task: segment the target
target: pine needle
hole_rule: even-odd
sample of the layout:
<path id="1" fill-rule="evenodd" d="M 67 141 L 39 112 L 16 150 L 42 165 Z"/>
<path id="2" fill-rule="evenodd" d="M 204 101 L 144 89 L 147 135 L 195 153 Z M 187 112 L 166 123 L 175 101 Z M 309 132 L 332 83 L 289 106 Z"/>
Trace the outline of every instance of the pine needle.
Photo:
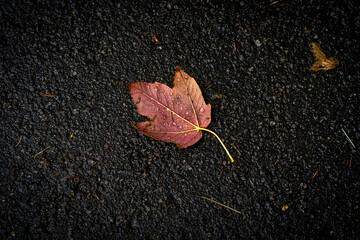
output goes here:
<path id="1" fill-rule="evenodd" d="M 51 147 L 52 146 L 49 146 L 47 147 L 36 154 L 34 155 L 34 159 L 40 154 L 42 153 Z"/>
<path id="2" fill-rule="evenodd" d="M 355 146 L 349 137 L 346 133 L 342 127 L 341 129 L 347 139 L 350 143 L 355 150 Z"/>
<path id="3" fill-rule="evenodd" d="M 236 212 L 240 214 L 241 214 L 241 212 L 237 210 L 225 205 L 218 202 L 209 198 L 202 196 L 200 197 L 207 200 L 208 200 L 217 204 L 224 207 Z"/>
<path id="4" fill-rule="evenodd" d="M 20 136 L 19 140 L 15 147 L 17 147 L 20 143 L 22 139 L 22 136 Z"/>

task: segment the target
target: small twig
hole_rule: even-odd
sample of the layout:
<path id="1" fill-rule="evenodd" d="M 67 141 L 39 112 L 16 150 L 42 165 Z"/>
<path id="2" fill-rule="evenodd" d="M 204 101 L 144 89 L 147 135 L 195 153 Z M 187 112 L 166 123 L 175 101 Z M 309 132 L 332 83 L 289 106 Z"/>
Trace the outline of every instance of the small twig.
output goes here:
<path id="1" fill-rule="evenodd" d="M 219 205 L 227 208 L 240 214 L 241 214 L 241 212 L 237 210 L 225 205 L 218 202 L 209 198 L 202 196 L 201 197 L 201 198 L 211 201 Z"/>
<path id="2" fill-rule="evenodd" d="M 51 124 L 51 121 L 46 127 L 43 132 L 44 134 L 46 132 L 48 128 Z"/>
<path id="3" fill-rule="evenodd" d="M 351 169 L 352 157 L 351 155 L 350 160 L 347 160 L 346 166 L 349 166 Z"/>
<path id="4" fill-rule="evenodd" d="M 355 146 L 349 137 L 346 133 L 342 127 L 341 129 L 347 139 L 353 147 L 353 148 L 357 148 Z"/>
<path id="5" fill-rule="evenodd" d="M 276 1 L 271 3 L 270 2 L 270 6 L 278 3 L 279 2 L 281 1 Z"/>
<path id="6" fill-rule="evenodd" d="M 210 88 L 213 84 L 210 85 L 206 88 L 204 89 L 206 90 Z"/>
<path id="7" fill-rule="evenodd" d="M 47 147 L 41 151 L 34 155 L 34 160 L 36 157 L 37 156 L 45 151 L 51 147 L 52 146 L 49 146 Z"/>
<path id="8" fill-rule="evenodd" d="M 51 176 L 51 178 L 53 178 L 58 175 L 61 174 L 59 173 L 61 172 L 57 173 Z"/>
<path id="9" fill-rule="evenodd" d="M 40 121 L 44 119 L 50 115 L 46 115 L 46 116 L 39 118 L 38 121 Z"/>
<path id="10" fill-rule="evenodd" d="M 20 136 L 19 140 L 15 147 L 17 147 L 20 143 L 22 139 L 22 136 Z"/>
<path id="11" fill-rule="evenodd" d="M 152 35 L 156 42 L 157 43 L 159 43 L 159 41 L 157 37 L 156 37 L 154 33 L 151 32 Z"/>
<path id="12" fill-rule="evenodd" d="M 137 129 L 136 125 L 130 121 L 131 125 L 135 127 Z"/>
<path id="13" fill-rule="evenodd" d="M 241 157 L 241 153 L 238 149 L 234 144 L 231 144 L 236 150 L 239 154 Z"/>
<path id="14" fill-rule="evenodd" d="M 56 95 L 46 94 L 41 92 L 39 93 L 47 97 L 56 97 Z"/>

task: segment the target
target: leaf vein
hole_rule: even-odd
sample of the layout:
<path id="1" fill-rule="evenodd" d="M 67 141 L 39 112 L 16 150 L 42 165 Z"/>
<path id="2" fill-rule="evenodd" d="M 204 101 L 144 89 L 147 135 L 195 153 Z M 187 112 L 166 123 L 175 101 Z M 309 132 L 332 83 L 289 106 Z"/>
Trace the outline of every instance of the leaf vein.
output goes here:
<path id="1" fill-rule="evenodd" d="M 196 128 L 200 126 L 197 126 L 193 123 L 183 117 L 171 109 L 160 102 L 154 98 L 152 97 L 141 89 L 142 90 L 140 90 L 142 94 L 146 96 L 160 105 L 166 109 L 172 112 L 180 118 L 187 122 L 191 125 Z"/>

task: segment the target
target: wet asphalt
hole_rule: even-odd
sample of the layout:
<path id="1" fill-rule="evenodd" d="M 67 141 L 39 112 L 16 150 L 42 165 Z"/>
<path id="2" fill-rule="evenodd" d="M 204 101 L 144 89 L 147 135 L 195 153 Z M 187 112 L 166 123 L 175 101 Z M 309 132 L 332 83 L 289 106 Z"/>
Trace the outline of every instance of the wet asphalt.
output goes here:
<path id="1" fill-rule="evenodd" d="M 121 1 L 117 3 L 102 3 L 55 1 L 6 1 L 1 3 L 0 148 L 0 239 L 357 239 L 360 234 L 359 113 L 359 83 L 360 70 L 359 48 L 360 12 L 358 1 L 265 1 L 261 2 L 169 1 Z M 156 141 L 137 132 L 130 122 L 137 123 L 147 119 L 138 114 L 126 83 L 140 81 L 164 83 L 172 87 L 177 65 L 198 81 L 206 102 L 212 105 L 211 122 L 208 128 L 219 135 L 236 161 L 232 164 L 216 138 L 207 132 L 197 144 L 181 150 L 173 144 Z M 309 69 L 314 62 L 311 42 L 319 43 L 326 56 L 336 58 L 340 64 L 336 69 L 314 72 Z M 201 197 L 209 198 L 237 210 L 233 211 Z"/>

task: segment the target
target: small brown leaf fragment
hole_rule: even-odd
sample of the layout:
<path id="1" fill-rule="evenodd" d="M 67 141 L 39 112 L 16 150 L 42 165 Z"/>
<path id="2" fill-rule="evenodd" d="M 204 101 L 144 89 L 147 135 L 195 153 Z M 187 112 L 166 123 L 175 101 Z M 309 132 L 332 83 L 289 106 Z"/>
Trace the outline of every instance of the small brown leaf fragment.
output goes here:
<path id="1" fill-rule="evenodd" d="M 282 211 L 286 211 L 289 207 L 288 205 L 283 205 L 282 207 Z"/>
<path id="2" fill-rule="evenodd" d="M 12 108 L 12 105 L 10 103 L 2 101 L 0 101 L 2 103 L 7 104 L 9 108 Z"/>
<path id="3" fill-rule="evenodd" d="M 68 216 L 66 212 L 66 209 L 64 208 L 60 209 L 63 211 L 66 216 Z"/>
<path id="4" fill-rule="evenodd" d="M 223 98 L 223 94 L 219 93 L 216 93 L 210 98 L 215 99 L 219 99 Z"/>
<path id="5" fill-rule="evenodd" d="M 50 162 L 47 158 L 43 157 L 42 158 L 41 163 L 46 167 L 48 167 L 50 164 Z"/>
<path id="6" fill-rule="evenodd" d="M 330 70 L 337 67 L 339 65 L 339 61 L 335 58 L 332 57 L 328 58 L 325 55 L 321 49 L 319 44 L 314 42 L 313 41 L 312 46 L 313 53 L 315 57 L 315 61 L 316 61 L 311 68 L 312 71 L 326 70 L 324 71 Z"/>
<path id="7" fill-rule="evenodd" d="M 233 52 L 234 54 L 237 50 L 237 47 L 235 42 L 233 42 Z"/>

